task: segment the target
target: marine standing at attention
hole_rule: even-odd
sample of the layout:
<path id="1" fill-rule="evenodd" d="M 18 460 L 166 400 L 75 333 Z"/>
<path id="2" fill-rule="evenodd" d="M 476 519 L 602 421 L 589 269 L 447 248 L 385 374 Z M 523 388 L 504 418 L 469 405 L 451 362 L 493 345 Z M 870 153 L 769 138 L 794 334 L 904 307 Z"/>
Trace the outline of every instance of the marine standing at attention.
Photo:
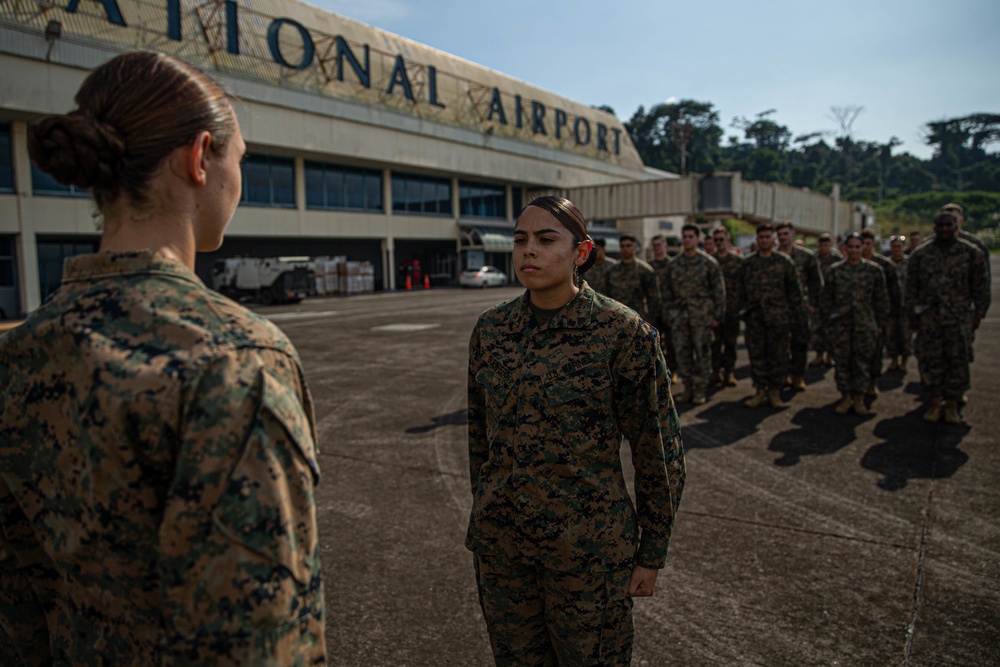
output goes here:
<path id="1" fill-rule="evenodd" d="M 38 121 L 29 132 L 29 153 L 39 168 L 60 182 L 90 189 L 104 220 L 99 253 L 66 259 L 62 286 L 23 323 L 0 339 L 0 622 L 0 664 L 217 665 L 316 665 L 325 663 L 324 607 L 314 488 L 319 478 L 312 405 L 297 352 L 274 325 L 208 288 L 194 273 L 195 253 L 217 250 L 240 198 L 244 144 L 229 96 L 203 72 L 169 55 L 138 52 L 118 56 L 91 72 L 76 95 L 77 110 Z"/>
<path id="2" fill-rule="evenodd" d="M 834 362 L 827 337 L 826 322 L 821 318 L 817 317 L 813 327 L 812 345 L 815 352 L 815 357 L 810 363 L 811 367 L 831 366 Z M 835 248 L 832 235 L 828 233 L 822 233 L 818 238 L 818 247 L 816 255 L 823 276 L 824 286 L 829 274 L 831 267 L 838 262 L 843 260 L 844 256 Z"/>
<path id="3" fill-rule="evenodd" d="M 607 273 L 613 265 L 619 264 L 617 260 L 606 255 L 606 240 L 602 238 L 594 239 L 594 245 L 593 252 L 596 258 L 593 265 L 588 271 L 588 284 L 596 291 L 607 295 Z"/>
<path id="4" fill-rule="evenodd" d="M 653 269 L 656 277 L 658 300 L 661 306 L 653 321 L 660 335 L 661 346 L 672 378 L 672 382 L 676 380 L 676 375 L 678 368 L 678 362 L 671 335 L 669 325 L 666 321 L 663 308 L 664 296 L 668 283 L 667 269 L 673 260 L 667 252 L 668 242 L 662 234 L 657 234 L 651 240 L 654 257 L 649 263 Z M 592 269 L 588 271 L 588 285 L 590 282 L 590 276 Z"/>
<path id="5" fill-rule="evenodd" d="M 713 340 L 713 330 L 717 329 L 724 316 L 726 297 L 724 278 L 716 260 L 698 248 L 700 229 L 690 222 L 682 227 L 682 253 L 672 260 L 667 271 L 667 287 L 664 293 L 664 317 L 670 328 L 679 362 L 678 372 L 685 386 L 685 391 L 678 400 L 699 405 L 706 403 L 706 392 L 711 371 L 711 348 Z"/>
<path id="6" fill-rule="evenodd" d="M 795 391 L 804 391 L 806 387 L 803 377 L 807 366 L 808 356 L 808 348 L 812 333 L 812 321 L 817 313 L 823 284 L 821 268 L 815 254 L 809 250 L 795 243 L 795 232 L 793 224 L 786 220 L 776 226 L 778 242 L 778 251 L 792 259 L 795 264 L 798 278 L 804 292 L 803 310 L 792 315 L 790 338 L 788 381 Z"/>
<path id="7" fill-rule="evenodd" d="M 623 234 L 620 238 L 620 249 L 621 261 L 610 268 L 606 275 L 607 295 L 633 309 L 645 320 L 655 326 L 655 319 L 659 314 L 660 303 L 655 274 L 651 266 L 637 256 L 638 242 L 635 237 Z"/>
<path id="8" fill-rule="evenodd" d="M 768 403 L 777 408 L 786 407 L 779 395 L 787 373 L 791 319 L 802 315 L 804 298 L 795 263 L 787 256 L 774 250 L 774 228 L 769 224 L 758 225 L 756 237 L 757 249 L 743 260 L 738 283 L 738 300 L 741 315 L 745 322 L 745 339 L 751 366 L 751 375 L 756 394 L 745 402 L 748 407 L 755 408 Z"/>
<path id="9" fill-rule="evenodd" d="M 857 415 L 867 415 L 869 412 L 864 402 L 871 367 L 870 360 L 878 341 L 880 330 L 885 327 L 888 319 L 888 300 L 883 272 L 873 263 L 862 258 L 862 239 L 857 232 L 848 235 L 845 240 L 847 259 L 832 265 L 822 294 L 820 316 L 828 329 L 830 345 L 836 362 L 835 380 L 842 397 L 834 412 L 845 414 L 853 408 Z"/>
<path id="10" fill-rule="evenodd" d="M 514 233 L 513 264 L 526 293 L 483 312 L 470 339 L 468 389 L 470 477 L 473 505 L 465 544 L 473 553 L 480 601 L 497 665 L 629 666 L 633 641 L 632 596 L 652 596 L 667 548 L 686 476 L 679 426 L 656 330 L 630 310 L 577 281 L 590 264 L 591 243 L 581 213 L 570 201 L 557 197 L 541 197 L 531 201 L 518 215 Z M 626 487 L 620 457 L 623 436 L 629 443 L 635 471 L 635 506 Z"/>
<path id="11" fill-rule="evenodd" d="M 733 372 L 737 358 L 737 345 L 740 326 L 738 296 L 738 279 L 743 260 L 743 257 L 732 251 L 728 229 L 720 224 L 712 232 L 716 249 L 715 258 L 719 265 L 724 278 L 726 293 L 726 306 L 724 318 L 720 326 L 716 329 L 712 352 L 713 378 L 718 383 L 724 383 L 728 386 L 736 386 L 737 382 Z"/>

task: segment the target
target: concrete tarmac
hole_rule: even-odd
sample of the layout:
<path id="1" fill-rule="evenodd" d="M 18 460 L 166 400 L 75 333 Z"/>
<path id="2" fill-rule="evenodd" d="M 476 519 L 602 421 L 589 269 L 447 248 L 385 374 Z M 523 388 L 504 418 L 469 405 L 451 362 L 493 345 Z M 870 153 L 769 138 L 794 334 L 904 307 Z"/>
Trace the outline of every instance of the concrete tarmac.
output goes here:
<path id="1" fill-rule="evenodd" d="M 833 369 L 809 370 L 807 391 L 792 396 L 788 409 L 747 409 L 741 402 L 751 394 L 745 350 L 740 354 L 738 387 L 715 391 L 706 406 L 680 406 L 689 476 L 666 566 L 658 581 L 656 596 L 636 601 L 634 665 L 797 665 L 1000 665 L 1000 431 L 993 420 L 1000 383 L 1000 306 L 995 306 L 977 334 L 970 400 L 961 427 L 923 422 L 915 359 L 904 373 L 887 373 L 879 382 L 881 393 L 870 417 L 837 416 Z M 330 665 L 367 667 L 493 665 L 489 644 L 477 601 L 471 557 L 462 544 L 471 503 L 466 437 L 467 341 L 480 311 L 521 291 L 505 288 L 485 291 L 430 290 L 308 301 L 299 305 L 260 309 L 286 331 L 301 353 L 315 401 L 323 476 L 318 496 L 327 604 Z M 993 293 L 997 296 L 1000 262 L 994 262 Z"/>

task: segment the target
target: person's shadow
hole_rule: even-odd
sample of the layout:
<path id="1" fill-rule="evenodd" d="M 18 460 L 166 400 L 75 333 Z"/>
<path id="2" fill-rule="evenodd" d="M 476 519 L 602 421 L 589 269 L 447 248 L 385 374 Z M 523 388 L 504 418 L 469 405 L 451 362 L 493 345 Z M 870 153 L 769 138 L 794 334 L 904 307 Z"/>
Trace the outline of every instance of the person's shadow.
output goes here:
<path id="1" fill-rule="evenodd" d="M 798 464 L 803 456 L 820 456 L 833 454 L 856 439 L 855 429 L 857 425 L 873 417 L 873 415 L 861 416 L 850 414 L 841 416 L 833 413 L 834 404 L 821 408 L 803 408 L 796 413 L 791 422 L 801 427 L 776 434 L 767 449 L 783 454 L 773 462 L 776 466 L 787 467 Z"/>
<path id="2" fill-rule="evenodd" d="M 861 467 L 883 475 L 876 485 L 891 492 L 905 488 L 910 479 L 937 479 L 950 477 L 968 461 L 969 455 L 957 448 L 970 429 L 967 425 L 930 424 L 920 419 L 925 407 L 921 406 L 906 415 L 880 421 L 874 428 L 874 435 L 886 441 L 869 448 L 860 461 Z"/>
<path id="3" fill-rule="evenodd" d="M 700 411 L 696 416 L 704 422 L 683 426 L 682 437 L 686 449 L 706 448 L 707 449 L 727 446 L 755 433 L 763 420 L 775 412 L 772 408 L 764 407 L 755 409 L 747 408 L 743 403 L 744 398 L 738 401 L 724 402 L 715 402 L 709 407 Z"/>
<path id="4" fill-rule="evenodd" d="M 436 416 L 431 418 L 431 424 L 411 427 L 406 429 L 404 433 L 411 434 L 420 434 L 428 432 L 436 428 L 452 425 L 468 425 L 468 411 L 464 408 L 447 414 Z"/>

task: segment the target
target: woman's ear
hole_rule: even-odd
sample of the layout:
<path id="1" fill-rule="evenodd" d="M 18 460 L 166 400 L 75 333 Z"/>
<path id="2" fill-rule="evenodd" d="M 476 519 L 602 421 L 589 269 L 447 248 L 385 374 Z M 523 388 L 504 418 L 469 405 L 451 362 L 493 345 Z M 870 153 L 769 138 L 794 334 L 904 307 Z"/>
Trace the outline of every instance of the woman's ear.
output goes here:
<path id="1" fill-rule="evenodd" d="M 578 253 L 575 261 L 576 265 L 580 266 L 586 262 L 593 248 L 593 241 L 586 239 L 581 241 L 577 249 Z"/>
<path id="2" fill-rule="evenodd" d="M 187 145 L 188 153 L 185 167 L 192 181 L 199 185 L 205 185 L 207 182 L 208 163 L 211 158 L 211 134 L 206 131 L 201 131 L 191 143 Z"/>

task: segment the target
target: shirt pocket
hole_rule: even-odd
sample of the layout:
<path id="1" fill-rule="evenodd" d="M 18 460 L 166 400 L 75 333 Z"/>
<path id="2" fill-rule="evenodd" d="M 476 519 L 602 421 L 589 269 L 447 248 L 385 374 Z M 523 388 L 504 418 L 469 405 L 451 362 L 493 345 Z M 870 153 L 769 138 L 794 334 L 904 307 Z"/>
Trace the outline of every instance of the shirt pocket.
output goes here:
<path id="1" fill-rule="evenodd" d="M 309 421 L 295 393 L 268 369 L 262 372 L 263 382 L 261 402 L 243 450 L 230 476 L 227 489 L 213 510 L 213 522 L 227 538 L 260 556 L 287 569 L 299 584 L 307 585 L 319 569 L 314 488 L 320 479 L 315 446 Z"/>
<path id="2" fill-rule="evenodd" d="M 601 444 L 608 438 L 607 430 L 609 421 L 613 420 L 611 395 L 612 391 L 612 378 L 608 367 L 602 363 L 596 363 L 567 371 L 565 366 L 551 375 L 551 379 L 543 380 L 545 397 L 552 418 L 558 421 L 565 444 L 576 455 L 585 454 Z"/>

